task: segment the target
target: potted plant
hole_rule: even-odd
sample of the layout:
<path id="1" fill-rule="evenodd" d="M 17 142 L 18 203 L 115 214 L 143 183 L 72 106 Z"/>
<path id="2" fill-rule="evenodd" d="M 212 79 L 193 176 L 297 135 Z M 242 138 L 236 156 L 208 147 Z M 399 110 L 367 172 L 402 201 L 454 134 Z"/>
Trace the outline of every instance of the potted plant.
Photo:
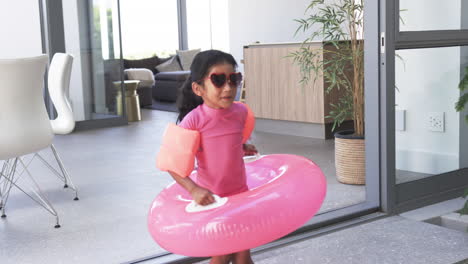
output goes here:
<path id="1" fill-rule="evenodd" d="M 299 24 L 296 32 L 306 32 L 313 28 L 314 29 L 298 50 L 290 55 L 300 67 L 302 78 L 301 82 L 308 83 L 312 72 L 317 76 L 321 75 L 327 85 L 326 93 L 333 91 L 340 93 L 338 101 L 330 104 L 331 109 L 327 115 L 333 122 L 332 132 L 336 130 L 345 120 L 353 120 L 354 127 L 352 131 L 339 131 L 335 133 L 335 161 L 337 178 L 341 183 L 356 184 L 365 184 L 364 121 L 364 91 L 363 48 L 364 42 L 362 38 L 363 24 L 363 5 L 362 0 L 312 0 L 305 12 L 307 17 L 303 19 L 295 19 Z M 310 49 L 308 43 L 318 39 L 324 42 L 321 49 Z"/>

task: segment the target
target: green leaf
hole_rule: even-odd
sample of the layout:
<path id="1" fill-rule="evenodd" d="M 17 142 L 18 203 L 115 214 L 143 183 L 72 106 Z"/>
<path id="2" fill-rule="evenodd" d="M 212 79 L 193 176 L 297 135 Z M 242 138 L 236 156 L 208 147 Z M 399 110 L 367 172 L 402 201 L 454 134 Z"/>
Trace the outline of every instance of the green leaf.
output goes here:
<path id="1" fill-rule="evenodd" d="M 466 200 L 464 205 L 462 209 L 458 212 L 462 215 L 468 215 L 468 200 Z M 468 188 L 466 189 L 465 189 L 463 194 L 462 197 L 466 199 L 468 196 Z"/>
<path id="2" fill-rule="evenodd" d="M 460 214 L 463 215 L 468 215 L 468 201 L 466 201 L 463 208 L 460 210 L 459 211 Z"/>
<path id="3" fill-rule="evenodd" d="M 468 196 L 468 188 L 466 189 L 465 189 L 463 194 L 462 197 L 465 198 Z"/>
<path id="4" fill-rule="evenodd" d="M 455 108 L 457 112 L 460 112 L 464 110 L 465 106 L 468 102 L 468 93 L 467 93 L 463 95 L 459 97 L 459 98 L 455 105 Z"/>
<path id="5" fill-rule="evenodd" d="M 460 82 L 458 86 L 458 88 L 461 90 L 459 91 L 463 91 L 467 89 L 468 89 L 468 75 L 464 77 Z"/>

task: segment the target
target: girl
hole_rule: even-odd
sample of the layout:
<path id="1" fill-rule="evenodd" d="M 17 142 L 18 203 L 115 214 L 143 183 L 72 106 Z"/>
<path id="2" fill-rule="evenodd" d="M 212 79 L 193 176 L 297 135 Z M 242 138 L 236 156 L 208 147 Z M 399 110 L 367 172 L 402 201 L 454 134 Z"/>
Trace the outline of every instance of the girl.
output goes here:
<path id="1" fill-rule="evenodd" d="M 198 166 L 198 173 L 197 182 L 192 181 L 189 177 L 170 172 L 175 181 L 185 188 L 199 205 L 207 205 L 214 202 L 213 193 L 223 197 L 243 192 L 248 190 L 246 182 L 245 167 L 243 159 L 243 155 L 251 155 L 257 152 L 255 146 L 248 144 L 242 144 L 242 134 L 247 114 L 245 105 L 233 103 L 237 90 L 241 83 L 242 79 L 241 73 L 235 72 L 237 64 L 232 55 L 216 50 L 208 50 L 198 53 L 195 57 L 190 68 L 191 74 L 182 87 L 177 103 L 179 111 L 178 121 L 180 127 L 199 131 L 201 136 L 200 148 L 196 155 Z M 212 258 L 210 263 L 229 263 L 232 259 L 233 263 L 253 263 L 249 250 Z"/>

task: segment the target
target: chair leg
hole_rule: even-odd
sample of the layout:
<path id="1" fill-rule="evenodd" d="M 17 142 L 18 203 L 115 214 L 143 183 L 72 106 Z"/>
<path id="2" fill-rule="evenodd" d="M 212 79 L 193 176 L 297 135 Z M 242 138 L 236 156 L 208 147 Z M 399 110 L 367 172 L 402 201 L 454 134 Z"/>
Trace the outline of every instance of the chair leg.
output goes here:
<path id="1" fill-rule="evenodd" d="M 0 172 L 0 210 L 2 210 L 4 202 L 4 187 L 3 189 L 4 184 L 3 175 L 6 174 L 6 165 L 7 161 L 4 161 L 3 165 L 2 166 L 2 170 Z"/>
<path id="2" fill-rule="evenodd" d="M 5 210 L 8 199 L 12 185 L 8 179 L 11 178 L 13 181 L 14 173 L 16 170 L 17 161 L 16 158 L 12 165 L 11 163 L 10 165 L 10 160 L 5 160 L 2 167 L 2 171 L 0 173 L 0 208 L 2 211 L 1 217 L 5 219 L 6 215 Z"/>
<path id="3" fill-rule="evenodd" d="M 79 200 L 78 195 L 78 191 L 76 187 L 73 183 L 59 155 L 53 144 L 52 143 L 51 148 L 57 163 L 61 171 L 61 173 L 60 173 L 44 159 L 41 155 L 37 153 L 37 155 L 42 162 L 59 178 L 63 181 L 64 181 L 64 188 L 68 188 L 69 187 L 73 190 L 75 191 L 75 196 L 74 200 Z"/>
<path id="4" fill-rule="evenodd" d="M 0 177 L 0 185 L 1 185 L 0 192 L 0 210 L 6 205 L 11 189 L 25 171 L 25 169 L 19 173 L 18 171 L 18 162 L 21 158 L 16 158 L 12 163 L 11 159 L 4 161 Z M 3 213 L 2 218 L 7 216 Z M 24 168 L 24 163 L 22 163 Z M 28 164 L 26 167 L 30 165 Z M 3 176 L 3 180 L 2 178 L 1 176 Z"/>
<path id="5" fill-rule="evenodd" d="M 57 212 L 45 196 L 39 186 L 30 173 L 26 166 L 20 158 L 15 158 L 10 170 L 7 169 L 5 174 L 3 174 L 4 171 L 2 170 L 2 179 L 6 181 L 6 186 L 2 194 L 2 218 L 6 217 L 5 211 L 6 203 L 8 199 L 10 191 L 12 186 L 14 186 L 50 213 L 56 218 L 56 222 L 55 229 L 60 227 L 58 214 Z M 19 177 L 22 173 L 15 178 L 15 174 L 17 174 L 16 169 L 18 161 L 22 164 L 23 168 L 31 182 L 32 182 L 33 190 L 32 190 L 36 197 L 34 197 L 28 193 L 16 183 Z"/>

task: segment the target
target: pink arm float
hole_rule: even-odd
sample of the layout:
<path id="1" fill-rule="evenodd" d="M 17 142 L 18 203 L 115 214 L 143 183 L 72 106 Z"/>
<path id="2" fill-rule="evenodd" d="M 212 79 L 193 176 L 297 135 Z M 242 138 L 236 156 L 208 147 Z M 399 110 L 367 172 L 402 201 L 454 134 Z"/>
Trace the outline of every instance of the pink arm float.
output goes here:
<path id="1" fill-rule="evenodd" d="M 172 123 L 168 125 L 164 134 L 160 150 L 157 156 L 156 163 L 157 168 L 163 171 L 172 171 L 183 177 L 187 177 L 192 171 L 194 167 L 195 154 L 198 150 L 200 142 L 200 133 L 197 131 L 185 129 Z"/>
<path id="2" fill-rule="evenodd" d="M 244 127 L 243 134 L 243 138 L 242 143 L 247 143 L 245 142 L 249 139 L 252 132 L 255 126 L 255 117 L 253 112 L 248 106 L 248 105 L 241 102 L 236 101 L 235 103 L 241 104 L 245 106 L 247 110 L 247 115 Z"/>

